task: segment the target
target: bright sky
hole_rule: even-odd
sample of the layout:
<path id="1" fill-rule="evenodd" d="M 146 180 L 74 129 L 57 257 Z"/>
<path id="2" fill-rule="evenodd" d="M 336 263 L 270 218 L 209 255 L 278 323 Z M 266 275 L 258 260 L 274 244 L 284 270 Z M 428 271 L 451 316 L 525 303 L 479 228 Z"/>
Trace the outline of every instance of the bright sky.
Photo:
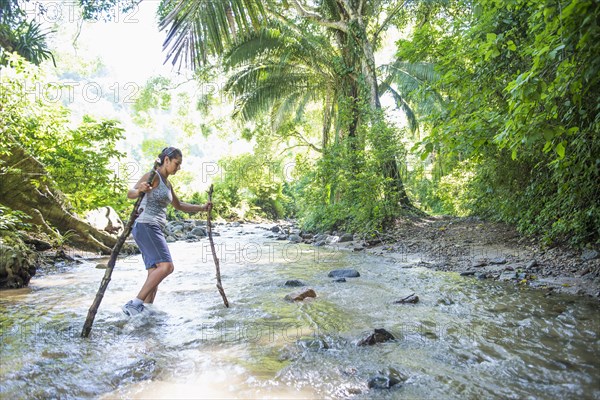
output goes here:
<path id="1" fill-rule="evenodd" d="M 159 0 L 144 0 L 133 10 L 125 14 L 117 15 L 114 21 L 87 23 L 83 26 L 79 41 L 90 47 L 103 61 L 109 67 L 111 76 L 118 80 L 133 81 L 143 84 L 150 76 L 168 74 L 171 69 L 169 64 L 163 65 L 165 56 L 162 51 L 162 45 L 166 32 L 158 32 L 156 10 L 159 4 Z"/>
<path id="2" fill-rule="evenodd" d="M 142 128 L 133 122 L 131 109 L 125 103 L 139 92 L 150 77 L 165 76 L 177 81 L 184 80 L 183 76 L 177 77 L 170 63 L 164 64 L 165 56 L 162 46 L 166 32 L 158 32 L 156 11 L 161 0 L 144 0 L 134 9 L 126 13 L 113 13 L 113 21 L 84 22 L 81 26 L 81 31 L 74 46 L 72 42 L 81 23 L 81 18 L 73 0 L 39 0 L 36 4 L 43 4 L 47 10 L 45 16 L 37 17 L 57 31 L 52 48 L 56 48 L 62 56 L 57 71 L 73 71 L 60 77 L 63 82 L 75 79 L 79 80 L 73 90 L 74 100 L 67 104 L 72 112 L 73 121 L 80 121 L 83 114 L 90 114 L 96 117 L 119 120 L 126 133 L 128 151 L 139 146 L 143 140 L 151 138 L 167 138 L 176 142 L 171 144 L 184 148 L 187 142 L 200 144 L 206 155 L 198 160 L 187 159 L 188 164 L 217 160 L 228 154 L 238 154 L 252 150 L 246 141 L 231 137 L 227 140 L 212 137 L 208 140 L 199 136 L 188 138 L 172 134 L 179 129 L 173 122 L 172 115 L 157 115 L 153 127 Z M 386 49 L 379 54 L 389 62 L 395 48 L 391 39 Z M 103 64 L 102 74 L 94 73 L 95 63 L 99 59 Z M 193 119 L 194 124 L 200 124 L 206 116 Z M 382 98 L 384 106 L 392 105 L 389 98 Z M 191 75 L 190 71 L 183 71 L 187 75 Z M 227 123 L 227 130 L 232 128 Z"/>

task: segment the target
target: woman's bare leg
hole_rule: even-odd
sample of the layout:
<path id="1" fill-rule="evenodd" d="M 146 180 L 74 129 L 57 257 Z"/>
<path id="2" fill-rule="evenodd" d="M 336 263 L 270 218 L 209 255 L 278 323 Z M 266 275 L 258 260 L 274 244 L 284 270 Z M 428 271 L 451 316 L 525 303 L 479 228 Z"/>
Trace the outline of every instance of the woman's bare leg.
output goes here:
<path id="1" fill-rule="evenodd" d="M 137 298 L 145 301 L 148 300 L 152 300 L 150 302 L 154 300 L 158 286 L 162 281 L 165 278 L 174 271 L 174 266 L 172 262 L 164 262 L 162 263 L 157 263 L 155 268 L 153 268 L 153 271 L 149 271 L 147 278 L 142 288 L 138 294 Z"/>
<path id="2" fill-rule="evenodd" d="M 144 304 L 153 304 L 156 294 L 157 294 L 158 286 L 144 299 Z M 148 269 L 148 277 L 154 272 L 156 271 L 156 267 L 155 267 Z"/>

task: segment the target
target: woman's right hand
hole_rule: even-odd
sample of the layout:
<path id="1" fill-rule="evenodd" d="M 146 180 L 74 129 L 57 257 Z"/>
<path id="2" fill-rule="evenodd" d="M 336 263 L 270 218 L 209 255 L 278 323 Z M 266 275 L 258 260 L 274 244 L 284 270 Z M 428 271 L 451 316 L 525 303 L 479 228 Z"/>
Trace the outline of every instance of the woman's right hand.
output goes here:
<path id="1" fill-rule="evenodd" d="M 148 183 L 147 182 L 143 182 L 139 185 L 138 190 L 141 193 L 147 193 L 152 190 L 152 186 Z"/>

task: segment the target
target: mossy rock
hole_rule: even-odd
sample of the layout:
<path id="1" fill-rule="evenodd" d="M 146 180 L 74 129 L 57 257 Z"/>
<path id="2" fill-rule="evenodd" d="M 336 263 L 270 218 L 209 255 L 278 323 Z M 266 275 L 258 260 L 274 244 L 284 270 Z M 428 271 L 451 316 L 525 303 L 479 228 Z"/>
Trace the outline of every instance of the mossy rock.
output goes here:
<path id="1" fill-rule="evenodd" d="M 10 235 L 4 234 L 0 240 L 0 289 L 8 289 L 21 288 L 27 286 L 31 278 L 36 274 L 38 257 L 36 253 L 29 248 L 21 239 L 14 235 Z"/>

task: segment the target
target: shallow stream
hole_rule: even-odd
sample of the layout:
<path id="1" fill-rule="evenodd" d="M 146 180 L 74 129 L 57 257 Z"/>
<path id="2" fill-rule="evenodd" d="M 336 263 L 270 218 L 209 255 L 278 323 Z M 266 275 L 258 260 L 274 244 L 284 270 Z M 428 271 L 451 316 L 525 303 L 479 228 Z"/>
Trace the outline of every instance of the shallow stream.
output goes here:
<path id="1" fill-rule="evenodd" d="M 170 243 L 176 271 L 161 284 L 152 313 L 125 319 L 119 308 L 136 294 L 146 277 L 140 255 L 119 259 L 89 339 L 78 337 L 104 272 L 95 268 L 98 259 L 39 273 L 27 289 L 0 292 L 0 399 L 33 398 L 279 398 L 502 399 L 600 399 L 600 314 L 597 300 L 563 295 L 546 297 L 543 292 L 494 281 L 471 279 L 418 267 L 415 260 L 400 261 L 367 254 L 267 240 L 264 229 L 256 225 L 220 228 L 221 236 L 215 238 L 221 262 L 223 284 L 232 307 L 226 310 L 215 286 L 215 271 L 207 241 Z M 284 301 L 285 295 L 299 289 L 283 286 L 289 279 L 298 279 L 317 292 L 317 298 L 294 303 Z M 355 345 L 376 328 L 386 328 L 397 340 L 372 346 Z M 329 270 L 354 267 L 362 276 L 339 283 L 327 277 Z M 375 376 L 391 377 L 403 382 L 390 389 L 369 389 L 368 382 Z M 393 304 L 413 292 L 421 298 L 418 304 Z"/>

